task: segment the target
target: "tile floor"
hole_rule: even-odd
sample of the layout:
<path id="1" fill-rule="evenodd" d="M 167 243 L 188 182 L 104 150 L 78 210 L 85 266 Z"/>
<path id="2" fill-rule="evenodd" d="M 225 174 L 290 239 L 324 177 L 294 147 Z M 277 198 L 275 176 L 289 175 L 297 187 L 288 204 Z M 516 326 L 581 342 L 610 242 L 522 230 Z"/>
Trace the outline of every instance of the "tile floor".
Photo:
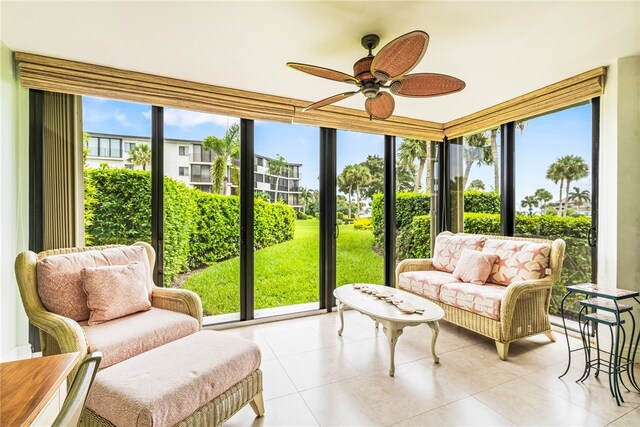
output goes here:
<path id="1" fill-rule="evenodd" d="M 582 372 L 574 368 L 563 380 L 557 378 L 565 369 L 567 356 L 564 336 L 557 333 L 558 343 L 552 343 L 543 335 L 512 343 L 508 361 L 504 362 L 498 358 L 493 341 L 454 326 L 443 321 L 436 348 L 441 362 L 434 365 L 430 353 L 431 330 L 425 325 L 405 329 L 396 346 L 396 373 L 394 378 L 388 376 L 388 346 L 382 330 L 376 331 L 372 320 L 354 311 L 346 311 L 343 337 L 336 336 L 340 318 L 335 313 L 225 330 L 221 332 L 241 336 L 254 342 L 261 347 L 266 415 L 258 420 L 248 405 L 228 421 L 225 426 L 447 426 L 559 425 L 640 426 L 640 393 L 624 392 L 625 403 L 619 408 L 609 392 L 607 378 L 602 374 L 599 380 L 592 376 L 583 384 L 574 383 Z M 581 359 L 572 366 L 582 367 Z"/>

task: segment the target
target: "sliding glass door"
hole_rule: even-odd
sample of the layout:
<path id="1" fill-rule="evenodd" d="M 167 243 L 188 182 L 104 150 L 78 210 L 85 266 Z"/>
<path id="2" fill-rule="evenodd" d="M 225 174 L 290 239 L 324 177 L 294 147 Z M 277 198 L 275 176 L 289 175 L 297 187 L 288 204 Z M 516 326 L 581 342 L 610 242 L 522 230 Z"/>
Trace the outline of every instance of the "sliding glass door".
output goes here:
<path id="1" fill-rule="evenodd" d="M 384 203 L 383 199 L 385 175 L 384 170 L 384 136 L 345 131 L 337 131 L 337 185 L 335 234 L 337 238 L 336 243 L 336 286 L 352 283 L 361 283 L 384 284 Z"/>
<path id="2" fill-rule="evenodd" d="M 254 173 L 252 190 L 254 198 L 254 270 L 253 274 L 255 317 L 259 318 L 274 315 L 315 309 L 319 309 L 319 148 L 318 129 L 314 127 L 266 122 L 256 122 L 254 132 L 254 156 L 253 165 Z"/>

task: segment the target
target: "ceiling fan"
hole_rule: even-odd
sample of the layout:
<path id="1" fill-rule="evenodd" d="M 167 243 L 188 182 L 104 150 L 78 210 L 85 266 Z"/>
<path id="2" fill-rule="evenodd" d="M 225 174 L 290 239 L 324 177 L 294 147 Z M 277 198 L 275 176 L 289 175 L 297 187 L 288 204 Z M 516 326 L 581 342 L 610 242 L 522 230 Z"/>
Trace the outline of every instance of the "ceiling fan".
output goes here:
<path id="1" fill-rule="evenodd" d="M 401 36 L 387 44 L 374 56 L 371 51 L 378 46 L 380 38 L 374 34 L 364 36 L 361 41 L 362 46 L 369 51 L 368 55 L 354 62 L 354 76 L 335 70 L 301 63 L 289 62 L 286 65 L 292 68 L 315 76 L 356 85 L 360 89 L 332 96 L 305 107 L 303 111 L 321 108 L 360 93 L 366 97 L 365 108 L 371 118 L 385 119 L 391 116 L 395 107 L 394 98 L 387 92 L 381 90 L 388 89 L 392 94 L 408 97 L 428 97 L 448 94 L 460 91 L 466 86 L 462 80 L 448 75 L 429 73 L 406 74 L 416 67 L 424 55 L 429 41 L 429 36 L 426 32 L 417 30 Z"/>

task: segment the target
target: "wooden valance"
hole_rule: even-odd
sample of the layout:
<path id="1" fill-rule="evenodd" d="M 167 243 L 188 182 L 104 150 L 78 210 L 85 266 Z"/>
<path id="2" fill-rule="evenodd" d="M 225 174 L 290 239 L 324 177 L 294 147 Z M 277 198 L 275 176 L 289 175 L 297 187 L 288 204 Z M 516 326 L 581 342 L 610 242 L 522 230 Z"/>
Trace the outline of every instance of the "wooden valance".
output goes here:
<path id="1" fill-rule="evenodd" d="M 421 139 L 442 140 L 444 136 L 442 124 L 403 117 L 394 116 L 386 120 L 370 120 L 366 112 L 350 108 L 330 107 L 304 113 L 301 109 L 311 103 L 307 101 L 228 88 L 149 74 L 19 52 L 15 52 L 15 57 L 19 67 L 21 84 L 27 88 L 86 96 L 94 96 L 153 105 L 252 119 L 321 126 L 347 130 Z"/>
<path id="2" fill-rule="evenodd" d="M 444 124 L 444 133 L 450 139 L 495 127 L 505 123 L 533 117 L 545 113 L 580 103 L 602 95 L 604 86 L 604 78 L 606 74 L 606 67 L 600 67 L 518 97 Z"/>

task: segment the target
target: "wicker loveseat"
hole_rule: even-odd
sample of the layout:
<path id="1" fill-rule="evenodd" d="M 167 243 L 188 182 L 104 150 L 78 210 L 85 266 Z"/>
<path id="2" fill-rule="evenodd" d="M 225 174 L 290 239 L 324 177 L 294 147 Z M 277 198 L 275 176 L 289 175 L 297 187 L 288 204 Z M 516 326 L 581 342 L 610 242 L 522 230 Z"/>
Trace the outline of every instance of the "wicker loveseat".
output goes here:
<path id="1" fill-rule="evenodd" d="M 31 322 L 39 328 L 43 355 L 74 352 L 102 351 L 103 360 L 89 395 L 82 421 L 87 426 L 136 425 L 219 425 L 249 402 L 258 416 L 264 415 L 259 347 L 249 341 L 215 331 L 202 331 L 202 308 L 199 296 L 191 291 L 156 287 L 153 283 L 151 266 L 155 263 L 155 252 L 149 244 L 141 242 L 128 246 L 109 246 L 61 249 L 35 253 L 28 251 L 19 254 L 15 263 L 16 276 L 25 310 Z M 87 271 L 123 270 L 127 268 L 138 269 L 134 277 L 142 299 L 148 298 L 144 310 L 92 324 L 94 311 L 88 309 Z M 108 281 L 98 281 L 99 292 L 108 301 L 119 295 Z M 136 288 L 128 282 L 120 280 L 120 289 Z M 77 367 L 69 376 L 69 385 L 76 373 Z"/>
<path id="2" fill-rule="evenodd" d="M 558 281 L 561 275 L 566 243 L 560 239 L 553 241 L 538 239 L 501 236 L 454 234 L 445 231 L 437 237 L 433 257 L 429 259 L 407 259 L 400 262 L 396 269 L 396 286 L 426 298 L 442 307 L 445 312 L 445 320 L 495 340 L 498 355 L 503 360 L 507 359 L 510 342 L 518 339 L 544 333 L 550 340 L 555 341 L 551 328 L 548 313 L 552 288 Z M 465 283 L 452 275 L 457 260 L 464 249 L 488 253 L 497 257 L 486 284 Z"/>

